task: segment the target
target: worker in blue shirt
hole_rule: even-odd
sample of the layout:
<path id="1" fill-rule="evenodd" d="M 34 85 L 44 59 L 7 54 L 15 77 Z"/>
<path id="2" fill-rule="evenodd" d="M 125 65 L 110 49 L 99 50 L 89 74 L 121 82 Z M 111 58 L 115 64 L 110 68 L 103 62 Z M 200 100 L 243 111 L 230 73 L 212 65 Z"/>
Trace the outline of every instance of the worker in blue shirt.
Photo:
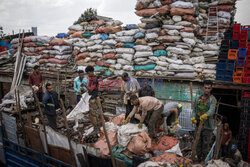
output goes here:
<path id="1" fill-rule="evenodd" d="M 80 70 L 79 69 L 78 74 L 79 75 L 74 81 L 74 90 L 76 91 L 77 103 L 79 102 L 82 96 L 82 94 L 86 92 L 87 91 L 86 87 L 87 83 L 87 79 L 85 78 L 84 77 L 84 71 Z"/>
<path id="2" fill-rule="evenodd" d="M 57 94 L 53 89 L 52 85 L 49 83 L 47 83 L 45 87 L 46 87 L 46 91 L 44 95 L 43 96 L 42 105 L 43 103 L 43 111 L 44 113 L 47 117 L 49 124 L 49 126 L 55 130 L 57 128 L 56 119 L 56 111 L 59 107 L 58 95 Z"/>

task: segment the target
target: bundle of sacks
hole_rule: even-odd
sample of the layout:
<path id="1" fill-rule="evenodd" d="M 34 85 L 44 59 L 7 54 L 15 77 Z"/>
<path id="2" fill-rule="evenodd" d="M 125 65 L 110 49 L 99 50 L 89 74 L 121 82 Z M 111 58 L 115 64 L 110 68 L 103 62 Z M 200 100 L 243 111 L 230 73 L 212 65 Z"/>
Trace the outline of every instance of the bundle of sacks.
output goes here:
<path id="1" fill-rule="evenodd" d="M 42 56 L 39 61 L 42 70 L 56 71 L 60 69 L 60 70 L 67 67 L 68 68 L 70 68 L 69 63 L 72 63 L 71 58 L 72 60 L 72 48 L 66 41 L 65 43 L 65 39 L 53 38 L 50 41 L 49 45 L 46 49 L 42 51 Z"/>
<path id="2" fill-rule="evenodd" d="M 89 22 L 82 22 L 81 24 L 69 26 L 69 32 L 68 32 L 71 38 L 67 42 L 74 46 L 74 50 L 73 54 L 75 55 L 76 62 L 78 66 L 78 69 L 84 70 L 88 65 L 95 66 L 95 71 L 105 72 L 105 75 L 112 75 L 115 68 L 110 66 L 113 65 L 113 66 L 117 63 L 116 58 L 116 45 L 117 43 L 115 39 L 116 37 L 115 33 L 121 31 L 121 26 L 119 26 L 123 23 L 117 20 L 107 19 L 109 20 L 93 20 Z"/>
<path id="3" fill-rule="evenodd" d="M 147 128 L 144 124 L 141 129 L 138 128 L 138 124 L 134 124 L 130 123 L 123 126 L 123 122 L 125 118 L 125 114 L 121 114 L 121 115 L 114 117 L 108 122 L 105 123 L 109 140 L 112 148 L 112 151 L 115 157 L 125 162 L 128 166 L 132 166 L 132 159 L 128 158 L 134 156 L 140 156 L 146 158 L 152 157 L 150 160 L 158 162 L 167 162 L 171 164 L 175 164 L 178 163 L 174 160 L 181 160 L 182 154 L 179 147 L 179 143 L 177 138 L 166 136 L 159 137 L 158 143 L 152 142 L 152 141 L 147 132 Z M 100 154 L 103 158 L 110 154 L 105 136 L 101 135 L 98 139 L 92 146 L 100 150 Z M 168 156 L 173 158 L 167 158 L 159 159 L 163 156 Z M 185 161 L 191 162 L 186 159 Z M 92 130 L 93 132 L 93 127 Z M 88 131 L 90 130 L 85 130 Z"/>
<path id="4" fill-rule="evenodd" d="M 43 50 L 47 50 L 53 48 L 49 45 L 51 38 L 52 37 L 42 36 L 28 36 L 23 39 L 23 42 L 22 53 L 27 56 L 26 67 L 26 68 L 28 71 L 32 71 L 32 70 L 35 65 L 39 65 L 39 58 L 40 60 L 43 56 Z M 14 53 L 16 53 L 18 48 L 18 38 L 16 38 L 11 41 L 12 47 L 14 50 L 13 54 Z"/>

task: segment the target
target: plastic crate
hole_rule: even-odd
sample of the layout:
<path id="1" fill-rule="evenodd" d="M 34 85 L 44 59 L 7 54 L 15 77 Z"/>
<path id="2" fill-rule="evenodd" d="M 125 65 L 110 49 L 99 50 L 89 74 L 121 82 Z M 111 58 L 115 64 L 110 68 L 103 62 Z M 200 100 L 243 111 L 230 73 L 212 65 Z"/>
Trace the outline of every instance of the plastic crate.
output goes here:
<path id="1" fill-rule="evenodd" d="M 225 69 L 217 69 L 216 71 L 216 75 L 223 75 L 221 76 L 225 75 L 226 71 L 225 73 Z"/>
<path id="2" fill-rule="evenodd" d="M 226 45 L 224 45 L 220 47 L 220 52 L 228 52 L 228 51 L 230 48 L 230 46 Z"/>
<path id="3" fill-rule="evenodd" d="M 233 79 L 232 75 L 225 75 L 224 77 L 224 81 L 232 82 L 233 80 Z"/>
<path id="4" fill-rule="evenodd" d="M 243 83 L 250 83 L 250 77 L 243 77 Z"/>
<path id="5" fill-rule="evenodd" d="M 224 81 L 224 75 L 220 75 L 216 74 L 216 80 Z"/>
<path id="6" fill-rule="evenodd" d="M 240 38 L 240 33 L 238 32 L 233 32 L 233 40 L 239 40 Z"/>
<path id="7" fill-rule="evenodd" d="M 238 57 L 236 61 L 236 66 L 240 67 L 244 67 L 245 65 L 245 58 L 240 58 Z"/>
<path id="8" fill-rule="evenodd" d="M 236 32 L 240 32 L 241 30 L 241 24 L 240 23 L 237 23 L 233 24 L 233 31 Z"/>
<path id="9" fill-rule="evenodd" d="M 250 30 L 250 25 L 245 25 L 241 28 L 244 30 Z"/>
<path id="10" fill-rule="evenodd" d="M 228 55 L 228 51 L 224 52 L 220 52 L 218 58 L 221 59 L 227 59 Z"/>
<path id="11" fill-rule="evenodd" d="M 225 39 L 221 41 L 221 46 L 226 46 L 230 47 L 231 45 L 231 40 Z"/>
<path id="12" fill-rule="evenodd" d="M 232 60 L 236 60 L 238 53 L 238 49 L 230 49 L 228 52 L 228 59 Z"/>
<path id="13" fill-rule="evenodd" d="M 236 68 L 236 73 L 240 73 L 243 74 L 244 72 L 244 67 L 240 67 L 236 66 L 235 70 Z"/>
<path id="14" fill-rule="evenodd" d="M 225 70 L 224 72 L 225 76 L 228 75 L 226 76 L 231 76 L 232 77 L 234 73 L 234 70 Z"/>
<path id="15" fill-rule="evenodd" d="M 239 48 L 238 51 L 238 57 L 241 58 L 245 58 L 247 54 L 247 49 L 245 48 Z"/>
<path id="16" fill-rule="evenodd" d="M 218 59 L 217 64 L 217 69 L 222 69 L 222 70 L 226 69 L 226 61 L 227 63 L 226 59 Z"/>
<path id="17" fill-rule="evenodd" d="M 232 40 L 232 48 L 234 49 L 238 49 L 239 47 L 239 40 Z"/>
<path id="18" fill-rule="evenodd" d="M 227 60 L 227 63 L 226 70 L 230 70 L 233 71 L 235 67 L 235 62 L 237 61 L 233 60 Z"/>
<path id="19" fill-rule="evenodd" d="M 233 36 L 233 33 L 231 32 L 225 32 L 224 35 L 224 39 L 229 40 L 231 40 Z"/>
<path id="20" fill-rule="evenodd" d="M 240 40 L 239 43 L 239 48 L 247 48 L 247 41 L 244 41 Z"/>
<path id="21" fill-rule="evenodd" d="M 245 29 L 241 30 L 240 36 L 240 40 L 245 41 L 249 40 L 248 39 L 248 30 L 243 30 Z"/>
<path id="22" fill-rule="evenodd" d="M 237 73 L 237 72 L 233 74 L 233 82 L 236 83 L 242 83 L 242 74 L 241 73 Z"/>
<path id="23" fill-rule="evenodd" d="M 244 91 L 243 96 L 245 98 L 250 98 L 250 91 Z"/>

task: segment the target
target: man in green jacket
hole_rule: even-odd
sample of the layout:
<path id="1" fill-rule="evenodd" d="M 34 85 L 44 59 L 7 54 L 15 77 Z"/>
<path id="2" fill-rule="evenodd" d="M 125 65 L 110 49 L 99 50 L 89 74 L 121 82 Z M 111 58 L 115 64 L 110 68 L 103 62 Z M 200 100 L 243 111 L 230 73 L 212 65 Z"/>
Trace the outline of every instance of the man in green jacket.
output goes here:
<path id="1" fill-rule="evenodd" d="M 201 121 L 204 123 L 202 129 L 200 136 L 199 142 L 198 143 L 196 152 L 198 159 L 199 162 L 204 160 L 209 152 L 209 148 L 211 141 L 214 128 L 214 115 L 217 101 L 215 97 L 211 95 L 212 87 L 212 81 L 206 80 L 203 84 L 203 94 L 200 96 L 196 98 L 192 115 L 192 122 L 196 125 L 197 129 L 200 122 Z"/>

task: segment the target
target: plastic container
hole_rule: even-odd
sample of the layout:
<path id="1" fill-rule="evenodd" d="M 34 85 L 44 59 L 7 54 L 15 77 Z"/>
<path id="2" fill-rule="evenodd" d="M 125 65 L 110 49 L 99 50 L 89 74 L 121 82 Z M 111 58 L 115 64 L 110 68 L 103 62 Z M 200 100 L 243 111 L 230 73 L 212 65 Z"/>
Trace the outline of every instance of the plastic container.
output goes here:
<path id="1" fill-rule="evenodd" d="M 241 30 L 240 36 L 240 40 L 245 41 L 249 40 L 248 39 L 248 30 L 243 30 L 245 29 Z"/>
<path id="2" fill-rule="evenodd" d="M 240 32 L 233 32 L 233 40 L 239 40 L 240 38 Z"/>
<path id="3" fill-rule="evenodd" d="M 239 40 L 233 40 L 232 43 L 232 48 L 234 49 L 238 49 L 239 47 Z"/>
<path id="4" fill-rule="evenodd" d="M 222 70 L 226 69 L 226 59 L 218 59 L 217 64 L 217 69 L 221 69 Z"/>
<path id="5" fill-rule="evenodd" d="M 235 67 L 235 62 L 237 61 L 233 60 L 227 60 L 227 65 L 226 70 L 230 70 L 233 71 Z"/>
<path id="6" fill-rule="evenodd" d="M 239 48 L 238 51 L 238 57 L 241 58 L 245 58 L 247 54 L 247 49 L 245 48 Z"/>
<path id="7" fill-rule="evenodd" d="M 228 52 L 228 59 L 232 60 L 236 60 L 238 53 L 238 49 L 230 49 Z"/>
<path id="8" fill-rule="evenodd" d="M 240 40 L 239 43 L 239 48 L 247 48 L 247 41 L 244 41 Z"/>
<path id="9" fill-rule="evenodd" d="M 241 24 L 240 23 L 236 23 L 234 24 L 233 25 L 233 32 L 240 32 L 241 30 Z"/>

